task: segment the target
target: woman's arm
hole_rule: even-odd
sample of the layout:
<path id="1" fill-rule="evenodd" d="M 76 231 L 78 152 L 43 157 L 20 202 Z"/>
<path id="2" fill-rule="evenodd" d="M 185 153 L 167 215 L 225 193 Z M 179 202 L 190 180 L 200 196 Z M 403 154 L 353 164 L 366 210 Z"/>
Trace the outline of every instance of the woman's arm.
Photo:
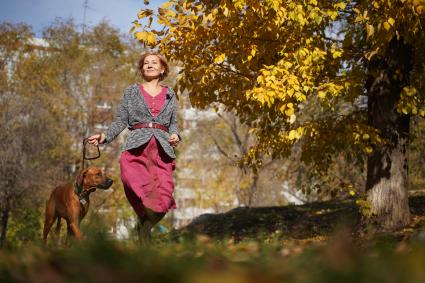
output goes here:
<path id="1" fill-rule="evenodd" d="M 123 96 L 117 108 L 115 117 L 111 124 L 109 126 L 105 131 L 104 133 L 105 137 L 102 143 L 109 143 L 117 137 L 128 125 L 128 107 L 127 109 L 128 102 L 128 98 L 130 93 L 130 88 L 127 88 L 124 92 Z"/>
<path id="2" fill-rule="evenodd" d="M 178 138 L 181 142 L 181 137 L 179 134 L 177 120 L 177 108 L 178 110 L 177 100 L 174 95 L 173 100 L 174 98 L 174 107 L 171 118 L 169 130 L 170 135 L 174 135 L 173 134 L 177 135 Z"/>

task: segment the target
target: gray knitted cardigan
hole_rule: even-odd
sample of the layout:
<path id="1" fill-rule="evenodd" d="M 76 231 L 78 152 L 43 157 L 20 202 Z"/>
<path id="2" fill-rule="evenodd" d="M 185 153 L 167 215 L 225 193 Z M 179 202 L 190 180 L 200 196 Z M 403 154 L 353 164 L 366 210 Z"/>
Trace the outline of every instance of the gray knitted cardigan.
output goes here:
<path id="1" fill-rule="evenodd" d="M 123 150 L 127 150 L 136 148 L 146 143 L 154 136 L 168 155 L 172 158 L 176 158 L 174 149 L 168 141 L 170 134 L 175 134 L 179 135 L 178 131 L 176 118 L 177 104 L 176 96 L 172 88 L 168 87 L 165 104 L 159 114 L 155 117 L 153 117 L 143 96 L 137 84 L 133 84 L 126 88 L 124 92 L 123 97 L 117 108 L 116 116 L 105 132 L 105 143 L 109 143 L 116 137 L 126 128 L 140 122 L 154 122 L 164 125 L 170 129 L 168 133 L 160 129 L 150 128 L 135 129 L 131 131 L 124 145 Z"/>

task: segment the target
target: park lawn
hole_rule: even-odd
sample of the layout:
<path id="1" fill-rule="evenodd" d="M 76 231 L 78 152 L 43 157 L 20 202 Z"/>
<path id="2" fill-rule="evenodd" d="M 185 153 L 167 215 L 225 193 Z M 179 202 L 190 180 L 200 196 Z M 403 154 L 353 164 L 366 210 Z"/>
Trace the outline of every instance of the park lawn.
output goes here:
<path id="1" fill-rule="evenodd" d="M 87 235 L 88 240 L 70 247 L 50 248 L 44 249 L 37 245 L 26 245 L 17 250 L 0 250 L 0 282 L 142 282 L 298 282 L 425 282 L 425 197 L 417 196 L 410 199 L 413 222 L 411 226 L 391 233 L 371 233 L 359 228 L 358 211 L 353 201 L 318 203 L 308 205 L 268 208 L 240 208 L 221 215 L 215 215 L 201 218 L 185 228 L 157 238 L 156 244 L 149 248 L 143 248 L 132 242 L 118 242 L 101 235 Z"/>

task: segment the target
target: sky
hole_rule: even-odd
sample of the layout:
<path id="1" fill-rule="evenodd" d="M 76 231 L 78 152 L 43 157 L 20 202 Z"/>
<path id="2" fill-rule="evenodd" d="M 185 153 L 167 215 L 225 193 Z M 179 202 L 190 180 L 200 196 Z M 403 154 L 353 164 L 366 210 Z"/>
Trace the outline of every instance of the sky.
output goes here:
<path id="1" fill-rule="evenodd" d="M 43 28 L 47 27 L 58 17 L 65 19 L 73 18 L 75 23 L 82 26 L 84 16 L 84 4 L 85 0 L 0 0 L 0 22 L 9 22 L 14 23 L 23 22 L 32 26 L 36 36 L 41 36 Z M 104 19 L 109 21 L 111 25 L 117 28 L 123 33 L 127 33 L 132 26 L 131 22 L 137 18 L 137 12 L 142 8 L 146 7 L 143 0 L 88 0 L 88 8 L 86 11 L 86 25 L 93 26 Z M 166 0 L 151 0 L 149 7 L 155 11 Z"/>

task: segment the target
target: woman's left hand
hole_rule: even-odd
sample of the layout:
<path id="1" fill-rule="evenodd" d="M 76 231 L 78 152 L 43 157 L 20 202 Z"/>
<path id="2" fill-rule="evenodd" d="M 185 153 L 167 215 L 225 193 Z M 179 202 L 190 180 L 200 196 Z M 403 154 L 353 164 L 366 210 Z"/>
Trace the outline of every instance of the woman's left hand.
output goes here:
<path id="1" fill-rule="evenodd" d="M 174 147 L 176 147 L 178 144 L 180 140 L 177 134 L 171 134 L 168 140 L 170 144 Z"/>

